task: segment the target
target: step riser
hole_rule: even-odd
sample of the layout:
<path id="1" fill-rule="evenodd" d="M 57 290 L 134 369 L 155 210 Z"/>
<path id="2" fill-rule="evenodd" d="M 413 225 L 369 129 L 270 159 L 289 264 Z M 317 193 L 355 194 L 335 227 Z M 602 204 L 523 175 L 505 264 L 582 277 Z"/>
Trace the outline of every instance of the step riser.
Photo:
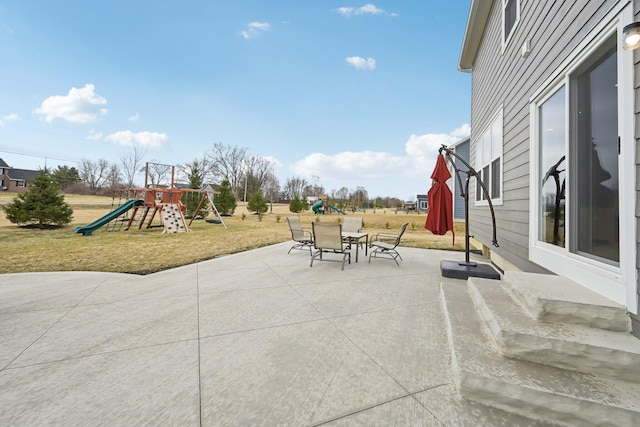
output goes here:
<path id="1" fill-rule="evenodd" d="M 615 304 L 564 277 L 516 272 L 506 272 L 505 281 L 511 288 L 512 293 L 527 310 L 533 318 L 545 322 L 555 322 L 580 325 L 619 332 L 631 332 L 631 320 L 625 307 Z M 583 299 L 579 297 L 580 293 L 590 294 Z M 554 292 L 564 296 L 554 298 Z M 571 299 L 577 295 L 576 301 Z"/>
<path id="2" fill-rule="evenodd" d="M 533 318 L 543 322 L 553 323 L 554 322 L 581 325 L 618 332 L 630 332 L 630 319 L 626 310 L 608 307 L 577 304 L 563 301 L 546 300 L 537 298 L 526 291 L 516 287 L 512 287 L 513 294 L 526 309 Z"/>
<path id="3" fill-rule="evenodd" d="M 604 426 L 640 426 L 640 385 L 621 381 L 592 373 L 582 373 L 537 363 L 505 357 L 498 351 L 495 339 L 484 323 L 471 294 L 472 278 L 464 285 L 441 283 L 441 297 L 448 337 L 451 345 L 454 381 L 461 397 L 473 402 L 552 425 L 585 426 L 593 425 Z M 495 281 L 481 280 L 477 285 L 485 285 L 486 297 L 496 298 L 501 295 L 501 302 L 498 306 L 507 310 L 508 314 L 527 315 L 500 286 L 496 287 Z M 529 323 L 536 323 L 529 318 Z"/>
<path id="4" fill-rule="evenodd" d="M 500 352 L 506 357 L 557 367 L 563 369 L 591 374 L 595 372 L 612 378 L 640 383 L 640 355 L 606 347 L 595 346 L 572 341 L 570 336 L 568 341 L 530 334 L 505 332 L 501 328 L 498 321 L 485 301 L 484 297 L 473 282 L 469 279 L 468 286 L 470 295 L 479 312 L 482 319 L 489 330 Z"/>
<path id="5" fill-rule="evenodd" d="M 557 340 L 553 340 L 535 336 L 518 334 L 512 335 L 503 334 L 498 345 L 502 353 L 506 357 L 552 366 L 567 370 L 588 373 L 597 373 L 616 379 L 640 383 L 640 356 L 610 349 L 595 347 Z"/>
<path id="6" fill-rule="evenodd" d="M 475 402 L 524 416 L 536 420 L 551 420 L 559 425 L 574 426 L 613 426 L 618 427 L 638 425 L 638 414 L 627 410 L 584 400 L 579 400 L 571 397 L 548 393 L 517 386 L 490 378 L 478 376 L 471 373 L 464 373 L 459 376 L 459 389 L 462 397 Z"/>

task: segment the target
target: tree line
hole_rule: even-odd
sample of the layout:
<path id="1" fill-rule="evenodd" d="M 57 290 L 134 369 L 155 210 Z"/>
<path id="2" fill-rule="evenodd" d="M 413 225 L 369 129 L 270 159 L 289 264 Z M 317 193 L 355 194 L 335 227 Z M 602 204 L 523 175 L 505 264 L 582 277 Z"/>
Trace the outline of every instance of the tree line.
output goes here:
<path id="1" fill-rule="evenodd" d="M 328 191 L 317 183 L 317 177 L 313 177 L 313 183 L 299 177 L 288 178 L 282 186 L 275 174 L 275 164 L 266 157 L 249 155 L 247 148 L 215 143 L 209 151 L 187 163 L 177 165 L 175 169 L 175 182 L 193 189 L 201 189 L 208 185 L 217 188 L 224 182 L 231 194 L 237 201 L 249 202 L 255 193 L 259 193 L 270 203 L 300 200 L 304 205 L 308 197 L 314 198 L 321 194 L 326 194 L 334 204 L 342 208 L 353 206 L 360 208 L 392 208 L 403 202 L 394 197 L 378 197 L 372 200 L 364 186 L 351 189 L 344 187 Z M 109 194 L 109 190 L 132 188 L 136 188 L 136 177 L 146 172 L 149 187 L 157 187 L 170 184 L 171 177 L 171 166 L 161 164 L 153 159 L 145 161 L 146 152 L 138 147 L 133 147 L 129 153 L 122 155 L 117 163 L 112 163 L 104 159 L 93 160 L 82 158 L 77 167 L 60 166 L 51 172 L 51 176 L 66 193 L 87 194 Z"/>

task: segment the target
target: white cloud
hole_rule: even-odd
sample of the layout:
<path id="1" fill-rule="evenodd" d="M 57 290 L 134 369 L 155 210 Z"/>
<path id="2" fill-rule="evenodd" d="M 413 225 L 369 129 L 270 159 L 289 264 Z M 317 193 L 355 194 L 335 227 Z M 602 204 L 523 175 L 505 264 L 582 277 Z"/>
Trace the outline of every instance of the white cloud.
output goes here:
<path id="1" fill-rule="evenodd" d="M 461 139 L 470 136 L 471 132 L 471 130 L 470 125 L 465 123 L 460 127 L 454 130 L 451 134 L 452 135 L 460 138 Z"/>
<path id="2" fill-rule="evenodd" d="M 409 158 L 397 156 L 382 152 L 363 151 L 361 152 L 343 152 L 332 155 L 328 155 L 320 153 L 313 153 L 292 165 L 291 170 L 297 175 L 309 177 L 313 176 L 328 177 L 335 181 L 343 181 L 355 179 L 379 179 L 387 176 L 401 173 L 409 164 Z"/>
<path id="3" fill-rule="evenodd" d="M 159 148 L 165 146 L 168 142 L 169 139 L 167 134 L 161 133 L 144 131 L 135 133 L 128 130 L 124 131 L 120 131 L 109 135 L 105 137 L 105 140 L 121 146 L 137 146 L 151 148 Z"/>
<path id="4" fill-rule="evenodd" d="M 348 63 L 354 67 L 359 69 L 372 70 L 376 68 L 376 62 L 374 58 L 364 58 L 356 56 L 348 57 L 344 60 Z"/>
<path id="5" fill-rule="evenodd" d="M 405 144 L 405 151 L 411 159 L 414 173 L 423 172 L 427 171 L 429 176 L 435 166 L 435 162 L 438 153 L 438 149 L 443 145 L 450 146 L 462 139 L 460 133 L 465 129 L 470 129 L 469 124 L 465 124 L 448 134 L 442 133 L 438 134 L 432 133 L 420 135 L 412 134 L 409 139 Z M 463 137 L 470 136 L 467 132 Z"/>
<path id="6" fill-rule="evenodd" d="M 384 10 L 379 8 L 372 4 L 367 4 L 360 7 L 340 7 L 334 10 L 338 13 L 345 16 L 350 17 L 354 15 L 362 15 L 366 14 L 373 15 L 380 15 L 397 16 L 397 13 L 389 13 Z"/>
<path id="7" fill-rule="evenodd" d="M 276 158 L 272 156 L 260 156 L 271 164 L 275 170 L 279 170 L 282 169 L 283 165 L 281 161 Z"/>
<path id="8" fill-rule="evenodd" d="M 140 117 L 138 113 L 134 113 L 136 114 L 131 116 L 127 119 L 131 122 L 136 122 L 138 121 Z"/>
<path id="9" fill-rule="evenodd" d="M 91 129 L 86 139 L 88 140 L 95 141 L 100 141 L 102 138 L 102 133 L 95 130 L 96 129 Z"/>
<path id="10" fill-rule="evenodd" d="M 267 31 L 271 30 L 270 24 L 265 22 L 264 23 L 260 22 L 252 22 L 247 25 L 247 29 L 241 32 L 242 36 L 246 39 L 252 38 L 258 36 Z"/>
<path id="11" fill-rule="evenodd" d="M 20 119 L 19 118 L 18 114 L 13 113 L 0 117 L 0 126 L 4 126 L 5 124 L 9 122 L 17 121 Z"/>
<path id="12" fill-rule="evenodd" d="M 327 190 L 338 187 L 347 186 L 364 182 L 377 180 L 381 183 L 392 180 L 397 180 L 411 182 L 418 180 L 423 183 L 426 189 L 430 183 L 430 176 L 434 168 L 439 149 L 442 144 L 449 146 L 462 139 L 455 134 L 469 125 L 464 125 L 450 133 L 432 133 L 420 135 L 412 134 L 405 143 L 405 152 L 401 155 L 384 152 L 365 151 L 357 152 L 346 151 L 332 155 L 317 153 L 310 154 L 290 167 L 290 171 L 296 175 L 310 179 L 314 176 L 320 177 Z"/>
<path id="13" fill-rule="evenodd" d="M 95 86 L 92 84 L 86 84 L 83 88 L 79 88 L 72 87 L 67 95 L 63 96 L 59 95 L 49 97 L 43 101 L 40 107 L 35 110 L 35 113 L 45 116 L 45 121 L 50 123 L 57 118 L 61 119 L 74 123 L 87 123 L 96 121 L 99 116 L 106 114 L 108 110 L 102 107 L 107 104 L 107 100 L 101 96 L 95 93 Z"/>

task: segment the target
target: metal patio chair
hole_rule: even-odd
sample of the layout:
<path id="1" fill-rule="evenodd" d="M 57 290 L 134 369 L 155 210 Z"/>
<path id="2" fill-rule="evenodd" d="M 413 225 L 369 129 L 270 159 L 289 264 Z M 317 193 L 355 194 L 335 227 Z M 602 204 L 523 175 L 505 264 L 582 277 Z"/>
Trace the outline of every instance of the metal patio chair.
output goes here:
<path id="1" fill-rule="evenodd" d="M 313 236 L 311 232 L 303 228 L 301 222 L 300 218 L 296 216 L 287 217 L 287 221 L 290 229 L 293 241 L 295 242 L 293 246 L 289 249 L 288 253 L 290 253 L 292 249 L 307 250 L 308 249 L 311 255 L 313 243 Z"/>
<path id="2" fill-rule="evenodd" d="M 375 258 L 381 257 L 393 259 L 399 267 L 398 258 L 402 259 L 396 248 L 399 244 L 404 233 L 409 223 L 405 223 L 398 234 L 383 233 L 379 233 L 372 237 L 371 241 L 369 244 L 370 251 L 369 252 L 369 264 L 372 257 Z"/>
<path id="3" fill-rule="evenodd" d="M 325 223 L 313 222 L 312 225 L 314 240 L 314 246 L 316 250 L 312 254 L 310 266 L 312 266 L 315 259 L 323 260 L 323 254 L 330 253 L 343 255 L 341 258 L 342 268 L 340 269 L 344 270 L 344 265 L 347 260 L 350 264 L 351 258 L 350 253 L 348 249 L 345 245 L 342 238 L 342 225 L 337 223 Z M 336 261 L 340 262 L 340 260 L 327 260 L 330 261 Z"/>

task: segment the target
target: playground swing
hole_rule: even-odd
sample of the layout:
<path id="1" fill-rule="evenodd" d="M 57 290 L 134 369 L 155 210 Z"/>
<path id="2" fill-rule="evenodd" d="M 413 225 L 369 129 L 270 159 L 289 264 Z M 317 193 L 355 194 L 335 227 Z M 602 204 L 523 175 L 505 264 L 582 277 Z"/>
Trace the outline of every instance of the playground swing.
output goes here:
<path id="1" fill-rule="evenodd" d="M 202 196 L 197 206 L 193 212 L 191 219 L 188 225 L 190 226 L 199 213 L 204 212 L 210 213 L 211 212 L 215 212 L 217 220 L 206 220 L 207 222 L 217 224 L 222 224 L 226 230 L 227 227 L 222 218 L 222 217 L 217 209 L 209 191 L 205 191 Z M 203 207 L 208 199 L 211 209 L 207 209 L 203 208 Z"/>
<path id="2" fill-rule="evenodd" d="M 125 221 L 128 224 L 124 230 L 130 229 L 134 221 L 138 221 L 138 230 L 146 223 L 148 228 L 153 228 L 152 223 L 156 214 L 159 214 L 164 233 L 178 233 L 191 231 L 186 223 L 183 212 L 188 204 L 190 209 L 197 204 L 196 208 L 191 213 L 191 222 L 201 212 L 214 212 L 219 220 L 208 220 L 207 222 L 222 223 L 226 230 L 227 227 L 213 201 L 212 195 L 217 193 L 208 185 L 204 190 L 194 189 L 179 189 L 174 186 L 174 167 L 172 166 L 171 184 L 169 188 L 155 188 L 148 185 L 148 176 L 149 164 L 147 163 L 144 188 L 138 188 L 113 190 L 110 212 L 87 225 L 75 227 L 73 232 L 80 233 L 84 236 L 91 236 L 94 231 L 104 226 L 106 231 L 119 231 L 123 229 Z M 211 210 L 204 209 L 207 198 L 210 202 Z M 202 194 L 199 203 L 196 194 Z M 118 196 L 118 202 L 116 206 L 116 192 Z M 183 204 L 183 197 L 187 203 Z"/>

